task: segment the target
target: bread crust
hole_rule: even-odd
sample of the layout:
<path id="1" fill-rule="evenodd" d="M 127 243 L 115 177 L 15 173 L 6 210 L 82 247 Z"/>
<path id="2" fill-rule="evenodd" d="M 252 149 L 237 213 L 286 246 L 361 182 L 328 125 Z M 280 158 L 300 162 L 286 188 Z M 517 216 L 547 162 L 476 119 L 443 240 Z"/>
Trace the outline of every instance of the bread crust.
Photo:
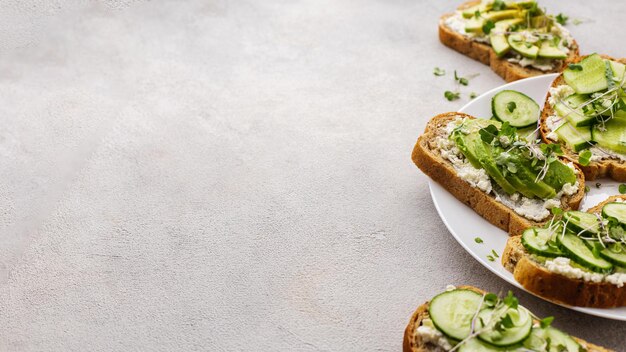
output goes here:
<path id="1" fill-rule="evenodd" d="M 498 57 L 490 45 L 471 40 L 470 38 L 452 30 L 445 25 L 445 20 L 449 17 L 454 15 L 454 13 L 448 13 L 440 17 L 438 32 L 440 41 L 447 46 L 486 65 L 490 66 L 492 70 L 506 81 L 510 82 L 525 78 L 551 73 L 559 72 L 569 63 L 576 59 L 579 55 L 579 48 L 576 41 L 573 42 L 567 58 L 558 62 L 554 69 L 547 71 L 543 71 L 530 67 L 523 67 L 516 63 L 510 62 L 503 58 Z M 481 1 L 469 1 L 459 6 L 457 10 L 462 10 L 469 7 L 477 5 Z"/>
<path id="2" fill-rule="evenodd" d="M 434 140 L 438 130 L 458 117 L 467 118 L 475 118 L 467 114 L 455 112 L 448 112 L 434 117 L 429 121 L 424 132 L 418 139 L 412 153 L 412 159 L 416 166 L 432 179 L 440 184 L 460 201 L 467 205 L 492 224 L 512 235 L 519 234 L 525 229 L 532 226 L 540 226 L 544 222 L 536 222 L 525 218 L 496 200 L 495 197 L 471 186 L 469 183 L 458 177 L 456 171 L 448 160 L 442 158 L 438 151 L 431 149 L 430 143 Z M 561 208 L 565 210 L 577 209 L 584 196 L 584 177 L 582 172 L 578 172 L 579 189 L 577 193 L 569 197 L 564 196 L 561 200 Z"/>
<path id="3" fill-rule="evenodd" d="M 592 161 L 586 166 L 579 165 L 584 173 L 587 180 L 594 180 L 598 178 L 607 177 L 620 182 L 626 182 L 626 161 L 610 159 L 611 160 Z M 546 143 L 552 144 L 556 143 L 546 137 L 550 132 L 547 126 L 547 118 L 556 114 L 548 102 L 551 96 L 550 92 L 548 92 L 540 118 L 540 132 L 542 140 Z M 578 164 L 578 154 L 569 148 L 564 144 L 561 145 L 566 157 L 570 160 Z M 565 83 L 562 72 L 551 84 L 552 88 L 556 87 Z M 606 55 L 600 55 L 604 58 L 626 64 L 626 58 L 617 59 Z M 575 59 L 572 63 L 580 62 L 586 55 Z"/>
<path id="4" fill-rule="evenodd" d="M 413 332 L 420 326 L 423 320 L 429 317 L 428 312 L 429 302 L 427 301 L 418 307 L 412 315 L 404 332 L 403 347 L 403 352 L 436 352 L 437 350 L 436 346 L 426 343 L 420 337 Z M 578 338 L 573 337 L 578 343 L 586 347 L 588 352 L 613 352 L 611 350 L 595 345 Z M 471 286 L 460 286 L 459 289 L 468 289 L 484 295 L 485 291 L 479 289 Z"/>
<path id="5" fill-rule="evenodd" d="M 619 287 L 607 282 L 596 283 L 567 277 L 563 275 L 548 271 L 545 267 L 532 260 L 530 256 L 521 243 L 521 236 L 509 237 L 501 258 L 503 266 L 512 273 L 515 279 L 527 290 L 541 297 L 554 302 L 566 305 L 599 308 L 608 308 L 626 306 L 626 286 Z M 626 196 L 613 196 L 587 211 L 592 213 L 600 212 L 603 206 L 618 199 L 626 200 Z"/>

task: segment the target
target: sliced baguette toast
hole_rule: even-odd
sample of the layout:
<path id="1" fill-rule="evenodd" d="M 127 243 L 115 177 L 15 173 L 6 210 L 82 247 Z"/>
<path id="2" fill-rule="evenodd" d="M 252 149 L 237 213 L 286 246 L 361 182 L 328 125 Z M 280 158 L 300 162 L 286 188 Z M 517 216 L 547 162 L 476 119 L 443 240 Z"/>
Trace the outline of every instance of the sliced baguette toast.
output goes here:
<path id="1" fill-rule="evenodd" d="M 621 160 L 613 159 L 607 159 L 599 161 L 592 161 L 586 166 L 579 165 L 583 171 L 587 180 L 594 180 L 598 178 L 608 177 L 621 182 L 626 181 L 626 162 Z M 551 132 L 547 126 L 547 119 L 551 116 L 556 114 L 549 102 L 551 95 L 549 91 L 540 117 L 540 131 L 541 137 L 545 143 L 556 143 L 546 137 Z M 578 161 L 578 154 L 563 144 L 561 144 L 562 149 L 568 159 L 577 163 Z M 565 83 L 562 73 L 553 82 L 551 87 L 557 87 Z M 600 55 L 604 58 L 626 64 L 626 58 L 617 59 L 604 55 Z M 583 56 L 575 59 L 572 63 L 576 63 L 587 56 Z"/>
<path id="2" fill-rule="evenodd" d="M 475 41 L 468 37 L 451 29 L 445 25 L 445 20 L 449 17 L 455 15 L 452 13 L 442 15 L 439 22 L 439 38 L 442 43 L 447 46 L 486 65 L 490 66 L 492 70 L 506 81 L 510 82 L 529 77 L 551 73 L 555 73 L 560 71 L 570 62 L 579 56 L 579 49 L 578 44 L 574 41 L 566 59 L 560 61 L 553 70 L 547 71 L 543 71 L 530 67 L 523 67 L 517 63 L 507 61 L 507 58 L 499 58 L 489 44 Z M 461 10 L 480 4 L 480 1 L 470 1 L 464 3 L 457 8 Z"/>
<path id="3" fill-rule="evenodd" d="M 435 137 L 442 132 L 446 125 L 458 117 L 474 118 L 464 113 L 450 112 L 435 116 L 428 123 L 423 134 L 419 137 L 412 153 L 412 160 L 424 173 L 437 182 L 462 202 L 470 207 L 489 222 L 512 235 L 519 234 L 525 229 L 532 226 L 538 226 L 543 223 L 530 220 L 516 213 L 510 208 L 497 201 L 494 196 L 474 187 L 459 177 L 451 163 L 440 155 L 434 144 Z M 561 200 L 561 209 L 566 210 L 577 210 L 584 196 L 584 177 L 582 172 L 578 172 L 577 176 L 580 187 L 577 193 L 571 196 L 564 196 Z"/>
<path id="4" fill-rule="evenodd" d="M 418 307 L 416 311 L 413 314 L 404 332 L 403 347 L 403 352 L 439 352 L 444 350 L 430 343 L 424 341 L 415 331 L 422 323 L 423 320 L 429 317 L 428 312 L 429 302 L 426 302 Z M 588 352 L 611 352 L 611 350 L 592 344 L 581 339 L 573 337 L 577 342 L 587 349 Z M 477 288 L 470 286 L 460 286 L 459 288 L 472 290 L 479 293 L 484 294 L 485 292 Z"/>
<path id="5" fill-rule="evenodd" d="M 513 273 L 515 279 L 525 288 L 529 291 L 548 300 L 569 305 L 599 308 L 626 306 L 626 286 L 619 287 L 607 282 L 596 283 L 567 277 L 563 275 L 551 272 L 541 265 L 531 259 L 521 242 L 521 235 L 509 238 L 501 258 L 503 266 L 509 271 Z M 593 213 L 600 212 L 605 204 L 619 199 L 626 200 L 626 196 L 613 196 L 587 211 Z"/>

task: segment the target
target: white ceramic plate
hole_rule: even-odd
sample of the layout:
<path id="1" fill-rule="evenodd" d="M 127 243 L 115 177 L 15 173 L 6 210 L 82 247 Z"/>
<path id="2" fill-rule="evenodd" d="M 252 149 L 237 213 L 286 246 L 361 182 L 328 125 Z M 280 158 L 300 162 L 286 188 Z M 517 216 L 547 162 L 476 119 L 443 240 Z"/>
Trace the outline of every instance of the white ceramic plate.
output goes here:
<path id="1" fill-rule="evenodd" d="M 487 268 L 500 277 L 519 288 L 524 288 L 515 281 L 512 274 L 503 268 L 498 257 L 494 262 L 487 259 L 493 249 L 500 255 L 503 251 L 508 237 L 507 233 L 490 224 L 470 208 L 458 200 L 438 184 L 430 180 L 429 184 L 432 198 L 439 214 L 445 224 L 456 240 L 477 260 Z M 459 110 L 479 118 L 491 118 L 491 99 L 499 91 L 509 89 L 520 91 L 534 99 L 542 106 L 549 88 L 556 74 L 550 74 L 517 81 L 504 85 L 487 92 L 476 98 Z M 590 191 L 582 202 L 582 210 L 592 207 L 611 195 L 620 194 L 617 190 L 619 183 L 606 179 L 589 182 Z M 575 307 L 567 307 L 578 311 L 606 318 L 626 321 L 626 307 L 609 309 L 599 309 Z M 474 241 L 475 237 L 480 237 L 484 242 L 479 244 Z M 600 188 L 595 187 L 596 182 L 602 183 Z"/>

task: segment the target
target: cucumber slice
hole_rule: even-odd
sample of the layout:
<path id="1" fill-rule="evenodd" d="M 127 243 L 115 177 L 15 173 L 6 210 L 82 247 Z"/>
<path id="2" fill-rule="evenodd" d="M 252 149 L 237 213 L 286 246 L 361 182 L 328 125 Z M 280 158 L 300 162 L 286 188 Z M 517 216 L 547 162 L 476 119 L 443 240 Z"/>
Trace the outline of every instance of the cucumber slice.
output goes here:
<path id="1" fill-rule="evenodd" d="M 522 342 L 528 337 L 532 328 L 533 320 L 529 311 L 523 307 L 520 306 L 516 309 L 508 309 L 507 313 L 513 322 L 513 326 L 502 331 L 499 331 L 495 329 L 490 329 L 478 335 L 478 338 L 485 342 L 498 347 L 509 346 Z M 480 312 L 476 321 L 477 330 L 483 329 L 483 322 L 487 325 L 494 312 L 493 309 L 485 309 Z"/>
<path id="2" fill-rule="evenodd" d="M 564 117 L 574 126 L 579 127 L 592 125 L 596 120 L 596 114 L 591 114 L 587 115 L 578 107 L 586 103 L 589 99 L 588 95 L 574 94 L 563 99 L 563 103 L 560 102 L 555 105 L 554 108 L 558 115 Z"/>
<path id="3" fill-rule="evenodd" d="M 625 65 L 621 63 L 609 60 L 608 61 L 613 73 L 613 76 L 616 78 L 617 82 L 621 82 L 623 80 L 624 74 L 626 70 L 626 65 Z"/>
<path id="4" fill-rule="evenodd" d="M 510 34 L 507 39 L 511 48 L 523 56 L 533 59 L 536 59 L 539 51 L 539 47 L 529 42 L 525 41 L 523 36 L 519 34 Z"/>
<path id="5" fill-rule="evenodd" d="M 602 216 L 606 218 L 612 218 L 616 220 L 620 223 L 626 225 L 626 203 L 614 202 L 607 204 L 603 206 L 602 211 Z"/>
<path id="6" fill-rule="evenodd" d="M 563 256 L 563 252 L 558 247 L 549 245 L 549 243 L 556 234 L 561 232 L 559 231 L 552 231 L 548 229 L 538 228 L 529 228 L 524 231 L 521 238 L 521 242 L 527 251 L 531 253 L 547 257 L 556 257 Z"/>
<path id="7" fill-rule="evenodd" d="M 617 266 L 626 267 L 626 246 L 620 243 L 615 243 L 608 246 L 600 251 L 600 256 L 610 262 Z"/>
<path id="8" fill-rule="evenodd" d="M 554 131 L 559 138 L 559 140 L 564 142 L 568 147 L 576 152 L 578 152 L 589 147 L 596 143 L 592 139 L 591 128 L 587 127 L 573 127 L 570 123 L 566 122 L 559 127 Z"/>
<path id="9" fill-rule="evenodd" d="M 433 298 L 429 305 L 429 314 L 436 328 L 449 337 L 458 340 L 462 340 L 471 334 L 471 322 L 482 301 L 482 295 L 473 291 L 464 289 L 457 289 L 442 293 Z"/>
<path id="10" fill-rule="evenodd" d="M 503 90 L 492 97 L 492 112 L 495 117 L 504 122 L 509 122 L 510 125 L 517 128 L 527 127 L 537 123 L 540 113 L 540 107 L 533 99 L 524 94 L 517 91 L 509 90 Z"/>
<path id="11" fill-rule="evenodd" d="M 467 341 L 459 347 L 458 352 L 483 352 L 500 351 L 504 352 L 508 350 L 500 348 L 493 346 L 481 341 L 477 338 L 474 338 Z"/>
<path id="12" fill-rule="evenodd" d="M 548 41 L 543 41 L 540 46 L 538 53 L 538 57 L 553 59 L 563 59 L 567 58 L 567 53 L 559 49 L 552 43 Z"/>
<path id="13" fill-rule="evenodd" d="M 557 329 L 552 327 L 546 328 L 547 336 L 550 340 L 550 347 L 549 351 L 558 351 L 577 352 L 581 350 L 581 346 L 569 335 Z M 565 350 L 559 348 L 558 346 L 565 346 Z"/>
<path id="14" fill-rule="evenodd" d="M 604 123 L 604 131 L 599 130 L 600 125 L 596 126 L 591 129 L 592 139 L 600 146 L 616 152 L 626 154 L 626 119 L 614 118 Z"/>
<path id="15" fill-rule="evenodd" d="M 600 230 L 600 223 L 598 218 L 595 214 L 579 211 L 568 211 L 563 214 L 563 217 L 567 224 L 567 228 L 576 234 L 592 235 L 597 235 Z"/>
<path id="16" fill-rule="evenodd" d="M 601 273 L 605 273 L 610 272 L 613 267 L 611 263 L 601 258 L 595 256 L 584 240 L 570 233 L 567 233 L 561 237 L 561 235 L 557 236 L 562 251 L 565 252 L 570 259 L 580 265 L 590 270 Z"/>
<path id="17" fill-rule="evenodd" d="M 597 54 L 593 54 L 580 61 L 579 65 L 583 70 L 575 70 L 569 67 L 563 71 L 563 76 L 567 84 L 573 88 L 578 94 L 587 94 L 603 90 L 608 88 L 608 82 L 606 76 L 606 66 L 604 60 Z"/>
<path id="18" fill-rule="evenodd" d="M 555 351 L 576 352 L 580 352 L 580 345 L 570 336 L 553 327 L 544 328 L 536 327 L 532 329 L 532 330 L 528 338 L 523 343 L 523 347 L 533 351 Z"/>

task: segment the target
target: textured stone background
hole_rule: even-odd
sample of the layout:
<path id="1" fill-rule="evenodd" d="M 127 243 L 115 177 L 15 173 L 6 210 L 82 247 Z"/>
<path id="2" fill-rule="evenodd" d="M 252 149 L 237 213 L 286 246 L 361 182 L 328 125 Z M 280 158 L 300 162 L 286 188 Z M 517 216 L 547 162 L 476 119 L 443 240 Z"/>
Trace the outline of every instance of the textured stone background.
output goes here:
<path id="1" fill-rule="evenodd" d="M 426 178 L 409 161 L 413 143 L 429 117 L 465 105 L 469 91 L 482 92 L 504 83 L 486 67 L 442 46 L 436 37 L 437 17 L 455 6 L 455 1 L 362 0 L 240 1 L 90 1 L 4 0 L 0 12 L 0 351 L 276 350 L 303 351 L 399 351 L 403 331 L 413 308 L 449 284 L 472 284 L 497 292 L 511 287 L 481 267 L 451 237 L 436 214 L 427 189 Z M 623 27 L 624 1 L 545 1 L 550 10 L 581 18 L 593 17 L 595 22 L 571 27 L 585 53 L 597 51 L 625 57 Z M 623 348 L 626 324 L 582 315 L 519 293 L 524 302 L 541 314 L 555 314 L 558 326 L 613 348 Z M 443 100 L 443 91 L 454 87 L 451 77 L 433 77 L 434 65 L 466 75 L 480 73 L 464 91 L 464 99 L 451 103 Z"/>

